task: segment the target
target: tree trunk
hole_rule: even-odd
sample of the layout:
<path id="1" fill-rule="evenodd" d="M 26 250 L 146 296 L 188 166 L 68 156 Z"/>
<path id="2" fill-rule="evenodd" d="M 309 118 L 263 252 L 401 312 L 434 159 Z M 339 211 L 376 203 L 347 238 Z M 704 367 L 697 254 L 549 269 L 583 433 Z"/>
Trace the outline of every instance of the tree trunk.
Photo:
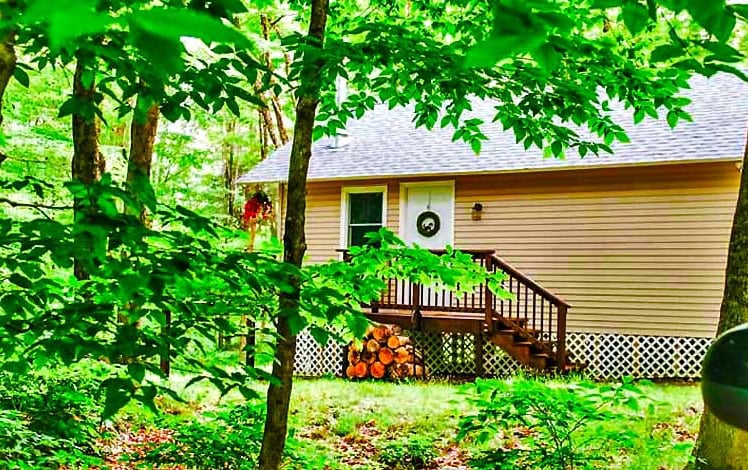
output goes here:
<path id="1" fill-rule="evenodd" d="M 95 72 L 93 68 L 93 62 L 80 57 L 77 61 L 73 82 L 73 97 L 89 111 L 83 111 L 85 115 L 75 112 L 72 117 L 72 126 L 74 153 L 71 164 L 71 178 L 89 186 L 99 180 L 104 172 L 105 166 L 104 158 L 100 151 L 98 142 L 99 130 L 97 118 L 93 112 L 87 112 L 94 109 L 95 81 Z M 85 222 L 92 214 L 94 210 L 92 203 L 84 206 L 82 198 L 74 198 L 74 221 L 79 222 Z M 74 259 L 74 273 L 77 279 L 87 279 L 88 275 L 83 264 L 80 259 Z M 83 236 L 80 241 L 84 247 L 92 243 Z M 85 76 L 88 82 L 84 83 Z"/>
<path id="2" fill-rule="evenodd" d="M 269 100 L 275 116 L 275 127 L 277 130 L 281 145 L 285 145 L 289 141 L 289 137 L 283 121 L 283 116 L 280 104 L 277 96 L 274 91 L 270 90 L 269 94 L 270 96 Z M 263 37 L 266 41 L 270 41 L 270 31 L 272 26 L 266 14 L 261 14 L 260 16 L 261 28 L 263 33 Z M 264 53 L 265 64 L 269 71 L 273 72 L 274 70 L 269 51 Z M 272 126 L 268 129 L 274 139 L 275 134 Z M 279 145 L 274 140 L 276 147 Z M 273 83 L 272 78 L 270 83 Z"/>
<path id="3" fill-rule="evenodd" d="M 158 127 L 159 113 L 159 104 L 153 104 L 148 109 L 142 122 L 137 115 L 137 113 L 133 113 L 131 129 L 130 149 L 126 181 L 129 189 L 138 203 L 138 210 L 136 215 L 144 225 L 148 226 L 146 208 L 137 192 L 138 180 L 150 182 L 154 146 Z M 141 108 L 136 105 L 136 110 Z"/>
<path id="4" fill-rule="evenodd" d="M 724 290 L 717 333 L 718 335 L 735 326 L 748 322 L 748 144 L 744 154 L 739 193 L 734 216 L 728 254 Z M 705 408 L 700 425 L 699 435 L 694 452 L 696 459 L 696 468 L 735 469 L 748 469 L 748 433 L 720 421 Z"/>
<path id="5" fill-rule="evenodd" d="M 3 113 L 2 115 L 4 95 L 6 88 L 14 72 L 17 58 L 15 52 L 14 45 L 15 33 L 10 33 L 0 41 L 0 127 L 3 122 Z"/>
<path id="6" fill-rule="evenodd" d="M 316 53 L 322 48 L 327 18 L 329 0 L 312 0 L 309 31 L 307 39 L 309 43 L 304 56 L 304 63 L 300 78 L 293 142 L 290 157 L 284 240 L 284 261 L 300 267 L 306 249 L 305 236 L 306 185 L 312 143 L 312 136 L 321 85 L 322 60 Z M 267 415 L 258 466 L 262 470 L 278 470 L 281 465 L 286 438 L 296 343 L 296 336 L 292 334 L 288 318 L 299 314 L 300 279 L 291 279 L 294 291 L 281 293 L 279 297 L 280 314 L 277 321 L 278 333 L 273 374 L 281 383 L 271 383 L 268 389 L 267 404 Z"/>
<path id="7" fill-rule="evenodd" d="M 225 134 L 222 149 L 224 168 L 224 185 L 225 195 L 224 199 L 226 214 L 232 223 L 236 222 L 235 217 L 236 182 L 238 170 L 238 165 L 236 159 L 234 141 L 236 130 L 236 119 L 232 117 L 225 122 L 224 126 Z"/>

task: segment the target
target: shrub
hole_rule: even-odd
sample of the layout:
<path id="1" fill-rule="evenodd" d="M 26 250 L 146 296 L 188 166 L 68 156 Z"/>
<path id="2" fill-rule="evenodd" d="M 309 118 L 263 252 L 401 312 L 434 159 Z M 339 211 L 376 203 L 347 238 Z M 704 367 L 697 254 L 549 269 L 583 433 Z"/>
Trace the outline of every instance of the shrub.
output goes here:
<path id="1" fill-rule="evenodd" d="M 471 462 L 475 469 L 527 469 L 544 468 L 565 469 L 589 468 L 605 460 L 605 450 L 613 445 L 617 448 L 630 446 L 636 436 L 619 430 L 607 430 L 602 426 L 592 426 L 605 420 L 622 417 L 639 409 L 643 397 L 642 392 L 627 378 L 619 385 L 597 385 L 586 382 L 578 384 L 551 384 L 530 380 L 518 380 L 510 382 L 480 381 L 475 384 L 475 396 L 471 401 L 478 407 L 478 412 L 461 420 L 458 440 L 471 435 L 483 448 Z"/>
<path id="2" fill-rule="evenodd" d="M 185 422 L 163 423 L 175 430 L 173 442 L 162 443 L 144 456 L 145 462 L 161 465 L 165 464 L 182 465 L 190 468 L 239 470 L 254 469 L 262 438 L 264 418 L 264 406 L 249 403 L 234 407 L 227 411 L 207 415 L 208 420 L 196 420 Z M 130 459 L 139 459 L 141 456 L 130 456 Z"/>
<path id="3" fill-rule="evenodd" d="M 436 458 L 438 457 L 433 440 L 416 436 L 413 436 L 405 440 L 393 441 L 387 442 L 380 450 L 378 457 L 379 461 L 388 467 L 386 468 L 406 470 L 427 468 L 432 467 Z"/>
<path id="4" fill-rule="evenodd" d="M 79 370 L 63 369 L 51 370 L 23 375 L 0 374 L 0 468 L 20 468 L 61 467 L 78 468 L 82 465 L 88 467 L 102 463 L 96 446 L 98 417 L 101 407 L 101 392 L 96 378 Z"/>

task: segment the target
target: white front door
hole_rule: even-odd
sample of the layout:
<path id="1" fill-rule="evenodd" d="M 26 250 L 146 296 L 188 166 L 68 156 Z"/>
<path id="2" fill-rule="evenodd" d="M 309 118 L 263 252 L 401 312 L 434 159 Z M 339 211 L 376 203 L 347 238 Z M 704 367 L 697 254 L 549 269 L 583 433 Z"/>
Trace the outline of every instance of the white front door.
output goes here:
<path id="1" fill-rule="evenodd" d="M 454 228 L 454 182 L 438 182 L 402 184 L 404 207 L 400 208 L 403 212 L 401 220 L 401 235 L 408 244 L 415 243 L 422 247 L 430 249 L 441 249 L 454 244 L 453 236 Z"/>

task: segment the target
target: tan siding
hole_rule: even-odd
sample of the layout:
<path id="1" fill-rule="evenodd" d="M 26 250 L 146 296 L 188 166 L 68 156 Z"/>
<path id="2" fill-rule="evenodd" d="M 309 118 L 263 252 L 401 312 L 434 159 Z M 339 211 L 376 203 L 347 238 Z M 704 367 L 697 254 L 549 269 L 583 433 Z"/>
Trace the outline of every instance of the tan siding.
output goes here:
<path id="1" fill-rule="evenodd" d="M 461 248 L 491 248 L 508 261 L 572 304 L 569 328 L 576 331 L 705 336 L 713 335 L 718 316 L 727 246 L 739 175 L 732 163 L 715 163 L 634 168 L 562 171 L 505 175 L 460 176 L 455 178 L 455 245 Z M 307 224 L 308 262 L 322 262 L 336 257 L 340 242 L 340 195 L 342 186 L 383 185 L 383 180 L 360 181 L 309 183 Z M 387 226 L 397 233 L 399 222 L 399 180 L 388 180 Z M 484 205 L 482 221 L 472 221 L 469 210 L 476 201 Z M 404 181 L 425 180 L 413 178 Z"/>
<path id="2" fill-rule="evenodd" d="M 306 262 L 311 263 L 319 263 L 338 258 L 337 249 L 341 248 L 340 237 L 340 221 L 341 217 L 340 208 L 342 188 L 346 186 L 376 186 L 387 185 L 387 215 L 386 226 L 391 230 L 397 233 L 399 220 L 399 184 L 394 181 L 387 181 L 378 180 L 374 181 L 332 182 L 308 182 L 307 197 L 307 218 L 306 229 L 307 249 Z"/>
<path id="3" fill-rule="evenodd" d="M 509 175 L 459 177 L 456 182 L 456 246 L 464 248 L 494 248 L 503 257 L 546 287 L 567 299 L 572 305 L 568 328 L 579 331 L 709 336 L 714 333 L 718 316 L 726 254 L 739 174 L 732 164 L 700 164 L 657 167 Z M 471 221 L 470 208 L 476 201 L 484 204 L 482 221 Z"/>

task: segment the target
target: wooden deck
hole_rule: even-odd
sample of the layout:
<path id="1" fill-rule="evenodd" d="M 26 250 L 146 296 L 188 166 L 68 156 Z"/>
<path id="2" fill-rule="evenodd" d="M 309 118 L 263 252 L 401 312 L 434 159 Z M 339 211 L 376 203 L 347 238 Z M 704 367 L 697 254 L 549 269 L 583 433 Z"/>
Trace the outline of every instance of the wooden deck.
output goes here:
<path id="1" fill-rule="evenodd" d="M 367 315 L 372 321 L 398 325 L 405 329 L 420 331 L 474 333 L 478 339 L 488 335 L 493 343 L 501 347 L 521 363 L 538 369 L 565 370 L 576 366 L 570 360 L 566 350 L 566 319 L 570 305 L 560 297 L 549 291 L 495 254 L 492 250 L 462 250 L 472 255 L 474 261 L 490 272 L 502 272 L 507 274 L 502 287 L 514 296 L 510 299 L 499 299 L 482 284 L 471 293 L 458 295 L 451 292 L 398 279 L 390 279 L 379 301 L 366 306 Z"/>

